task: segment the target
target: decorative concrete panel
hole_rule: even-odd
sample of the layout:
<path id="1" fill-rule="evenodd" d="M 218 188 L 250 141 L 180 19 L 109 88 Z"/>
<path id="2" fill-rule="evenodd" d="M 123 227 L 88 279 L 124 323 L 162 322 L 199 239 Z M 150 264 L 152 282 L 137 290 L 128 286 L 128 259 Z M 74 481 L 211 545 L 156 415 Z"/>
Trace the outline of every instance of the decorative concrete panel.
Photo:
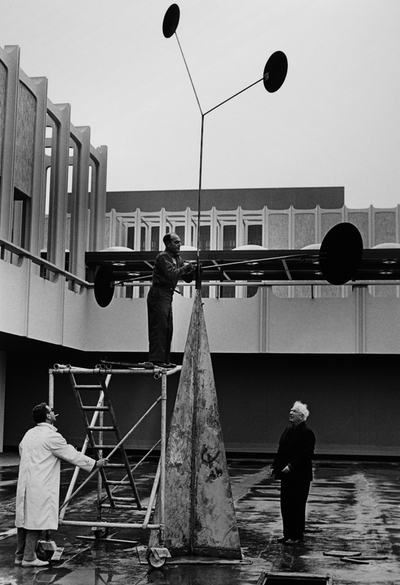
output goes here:
<path id="1" fill-rule="evenodd" d="M 375 240 L 373 245 L 378 245 L 384 243 L 396 243 L 396 210 L 386 210 L 384 211 L 375 211 L 374 214 Z"/>
<path id="2" fill-rule="evenodd" d="M 299 249 L 303 248 L 305 246 L 315 243 L 315 213 L 296 213 L 294 216 L 294 248 Z"/>
<path id="3" fill-rule="evenodd" d="M 280 214 L 274 213 L 268 215 L 268 249 L 284 249 L 289 248 L 289 218 L 288 214 L 284 213 Z"/>
<path id="4" fill-rule="evenodd" d="M 366 211 L 354 211 L 348 212 L 347 221 L 355 225 L 359 230 L 361 234 L 363 241 L 364 248 L 368 248 L 371 247 L 370 236 L 370 210 Z"/>
<path id="5" fill-rule="evenodd" d="M 33 175 L 34 153 L 35 126 L 36 118 L 36 98 L 28 89 L 24 84 L 20 82 L 19 89 L 17 115 L 16 141 L 15 152 L 14 182 L 15 187 L 25 194 L 30 196 L 32 193 L 32 181 Z"/>
<path id="6" fill-rule="evenodd" d="M 334 226 L 339 223 L 343 221 L 341 212 L 321 212 L 321 241 L 322 241 L 327 232 Z"/>

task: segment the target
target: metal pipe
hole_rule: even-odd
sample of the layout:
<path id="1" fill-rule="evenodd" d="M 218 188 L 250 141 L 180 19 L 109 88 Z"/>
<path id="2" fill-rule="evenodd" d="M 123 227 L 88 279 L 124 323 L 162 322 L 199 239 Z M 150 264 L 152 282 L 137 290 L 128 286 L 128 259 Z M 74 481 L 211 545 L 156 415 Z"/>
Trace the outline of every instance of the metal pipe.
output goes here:
<path id="1" fill-rule="evenodd" d="M 166 461 L 166 414 L 167 392 L 167 376 L 165 373 L 162 377 L 161 392 L 161 439 L 160 462 L 160 488 L 159 492 L 160 502 L 160 523 L 159 544 L 162 546 L 164 542 L 165 516 L 165 495 L 166 475 L 165 471 Z"/>
<path id="2" fill-rule="evenodd" d="M 143 524 L 143 529 L 147 528 L 156 495 L 158 486 L 159 485 L 161 466 L 161 459 L 160 459 L 157 467 L 156 474 L 154 480 L 146 514 Z M 162 519 L 160 517 L 160 523 L 162 523 Z"/>
<path id="3" fill-rule="evenodd" d="M 54 383 L 53 370 L 50 369 L 49 372 L 49 393 L 48 404 L 52 409 L 54 406 Z"/>
<path id="4" fill-rule="evenodd" d="M 202 287 L 225 286 L 280 286 L 349 286 L 353 287 L 360 286 L 385 286 L 387 285 L 400 286 L 400 280 L 363 280 L 349 281 L 348 283 L 341 285 L 333 285 L 324 280 L 253 280 L 249 280 L 225 281 L 221 282 L 219 278 L 215 280 L 202 281 Z M 144 287 L 150 285 L 145 283 L 129 283 L 125 286 L 139 286 Z M 194 287 L 193 283 L 179 282 L 179 287 Z M 216 265 L 211 268 L 217 269 L 220 267 Z"/>
<path id="5" fill-rule="evenodd" d="M 108 459 L 114 454 L 116 450 L 120 448 L 120 447 L 133 432 L 143 420 L 151 411 L 157 404 L 161 399 L 161 397 L 159 397 L 149 408 L 136 423 L 121 440 L 107 456 L 107 460 Z"/>
<path id="6" fill-rule="evenodd" d="M 59 522 L 60 525 L 83 526 L 95 527 L 104 528 L 126 528 L 128 529 L 133 528 L 142 529 L 143 527 L 142 523 L 120 523 L 116 522 L 84 521 L 77 521 L 63 520 Z M 148 524 L 147 528 L 151 530 L 160 528 L 160 524 Z"/>
<path id="7" fill-rule="evenodd" d="M 97 367 L 92 369 L 75 367 L 68 365 L 67 366 L 61 365 L 56 365 L 58 366 L 51 371 L 55 374 L 97 374 L 110 372 L 110 374 L 133 374 L 131 375 L 144 374 L 149 375 L 154 372 L 163 372 L 162 368 L 155 367 L 154 369 L 138 368 L 131 368 L 128 366 L 123 369 L 116 369 L 108 370 L 104 368 Z M 170 375 L 177 372 L 181 370 L 182 366 L 177 366 L 168 370 L 167 375 Z"/>
<path id="8" fill-rule="evenodd" d="M 200 253 L 200 234 L 201 212 L 201 203 L 202 181 L 203 157 L 204 131 L 204 124 L 205 116 L 202 112 L 201 117 L 201 126 L 200 147 L 199 170 L 198 197 L 198 203 L 197 226 L 197 243 L 196 260 L 197 264 L 196 269 L 196 289 L 199 290 L 201 289 L 201 276 Z"/>
<path id="9" fill-rule="evenodd" d="M 78 466 L 76 466 L 69 486 L 65 497 L 64 502 L 70 499 L 70 495 L 74 492 L 73 491 L 80 469 Z M 86 435 L 81 451 L 82 454 L 85 454 L 89 443 L 87 436 Z M 63 519 L 67 510 L 67 505 L 60 507 L 59 519 Z"/>

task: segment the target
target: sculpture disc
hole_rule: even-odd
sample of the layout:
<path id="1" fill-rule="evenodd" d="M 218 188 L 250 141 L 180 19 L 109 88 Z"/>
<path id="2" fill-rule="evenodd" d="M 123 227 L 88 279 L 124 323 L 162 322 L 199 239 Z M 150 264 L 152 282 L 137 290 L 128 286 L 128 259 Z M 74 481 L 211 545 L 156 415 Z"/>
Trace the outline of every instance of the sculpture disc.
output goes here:
<path id="1" fill-rule="evenodd" d="M 114 278 L 112 268 L 106 265 L 101 265 L 98 269 L 95 276 L 94 285 L 94 292 L 95 298 L 99 306 L 103 308 L 107 307 L 111 302 L 114 295 L 114 288 L 113 284 L 115 279 Z"/>
<path id="2" fill-rule="evenodd" d="M 264 87 L 269 93 L 273 93 L 280 89 L 285 80 L 288 69 L 288 61 L 286 55 L 281 51 L 277 51 L 271 55 L 266 64 L 264 69 L 263 78 Z"/>
<path id="3" fill-rule="evenodd" d="M 165 14 L 163 21 L 163 27 L 162 25 L 163 33 L 164 37 L 169 38 L 174 34 L 176 30 L 179 23 L 180 15 L 180 10 L 178 4 L 172 4 L 168 9 Z"/>
<path id="4" fill-rule="evenodd" d="M 319 255 L 319 263 L 323 277 L 331 284 L 338 285 L 344 284 L 353 278 L 358 269 L 362 259 L 363 251 L 363 243 L 361 234 L 355 225 L 347 222 L 343 222 L 330 229 L 324 238 L 321 245 Z"/>

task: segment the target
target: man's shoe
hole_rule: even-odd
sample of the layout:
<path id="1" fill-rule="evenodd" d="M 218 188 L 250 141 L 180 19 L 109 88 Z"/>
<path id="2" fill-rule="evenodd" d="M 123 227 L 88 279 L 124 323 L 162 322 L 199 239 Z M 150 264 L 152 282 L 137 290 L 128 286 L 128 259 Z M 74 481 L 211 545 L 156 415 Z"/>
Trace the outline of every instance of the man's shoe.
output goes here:
<path id="1" fill-rule="evenodd" d="M 280 537 L 282 538 L 278 538 L 277 541 L 280 543 L 286 543 L 287 540 L 289 540 L 284 537 Z"/>
<path id="2" fill-rule="evenodd" d="M 160 362 L 155 362 L 157 361 L 153 362 L 154 366 L 165 369 L 169 369 L 177 367 L 176 366 L 176 364 Z"/>
<path id="3" fill-rule="evenodd" d="M 152 362 L 146 361 L 148 362 L 139 363 L 140 366 L 146 369 L 152 369 L 154 368 L 154 364 Z"/>
<path id="4" fill-rule="evenodd" d="M 49 564 L 49 562 L 47 561 L 43 561 L 37 558 L 38 559 L 36 559 L 32 561 L 28 561 L 22 560 L 22 567 L 39 567 L 48 566 Z"/>
<path id="5" fill-rule="evenodd" d="M 301 544 L 303 541 L 300 539 L 289 539 L 285 541 L 285 544 L 290 545 L 294 545 Z"/>

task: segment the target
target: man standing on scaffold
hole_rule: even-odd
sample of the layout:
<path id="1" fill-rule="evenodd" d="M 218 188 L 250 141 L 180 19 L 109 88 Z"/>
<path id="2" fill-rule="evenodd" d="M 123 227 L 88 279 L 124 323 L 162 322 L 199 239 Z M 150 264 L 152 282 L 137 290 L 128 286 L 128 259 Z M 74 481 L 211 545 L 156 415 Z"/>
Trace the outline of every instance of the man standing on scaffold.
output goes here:
<path id="1" fill-rule="evenodd" d="M 184 262 L 179 255 L 181 241 L 178 235 L 174 233 L 168 233 L 164 237 L 165 250 L 157 255 L 154 267 L 152 284 L 147 297 L 148 321 L 149 351 L 148 360 L 155 366 L 167 368 L 176 367 L 170 363 L 170 351 L 173 329 L 172 299 L 178 281 L 181 277 L 185 282 L 191 282 L 196 271 L 196 266 L 188 262 Z"/>

